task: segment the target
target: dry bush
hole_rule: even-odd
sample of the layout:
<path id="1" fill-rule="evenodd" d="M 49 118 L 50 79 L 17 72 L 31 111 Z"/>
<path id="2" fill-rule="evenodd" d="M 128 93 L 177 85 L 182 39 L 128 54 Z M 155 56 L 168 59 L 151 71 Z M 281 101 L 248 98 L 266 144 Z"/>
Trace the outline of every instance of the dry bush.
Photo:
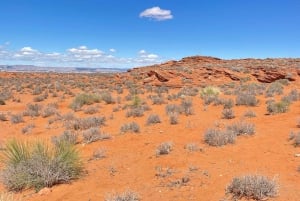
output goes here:
<path id="1" fill-rule="evenodd" d="M 147 119 L 147 120 L 146 124 L 149 125 L 154 124 L 161 123 L 160 117 L 158 115 L 154 114 L 150 114 Z"/>
<path id="2" fill-rule="evenodd" d="M 85 130 L 90 128 L 93 127 L 101 126 L 105 125 L 106 119 L 105 117 L 87 117 L 85 118 L 76 118 L 66 123 L 67 130 L 68 129 L 81 130 Z"/>
<path id="3" fill-rule="evenodd" d="M 93 154 L 92 159 L 97 160 L 102 159 L 106 157 L 106 149 L 100 148 L 96 150 L 93 152 Z"/>
<path id="4" fill-rule="evenodd" d="M 225 119 L 231 119 L 235 118 L 234 111 L 231 109 L 223 109 L 222 114 L 222 118 Z"/>
<path id="5" fill-rule="evenodd" d="M 72 109 L 75 111 L 76 111 L 80 110 L 83 105 L 89 105 L 95 103 L 99 103 L 101 99 L 101 97 L 95 94 L 90 94 L 85 93 L 77 95 L 71 104 L 70 107 Z"/>
<path id="6" fill-rule="evenodd" d="M 32 129 L 35 128 L 35 124 L 31 123 L 32 124 L 29 124 L 26 126 L 22 128 L 22 133 L 25 134 L 31 133 Z"/>
<path id="7" fill-rule="evenodd" d="M 167 106 L 166 104 L 165 110 L 167 115 L 174 113 L 180 113 L 181 109 L 180 106 L 173 104 L 168 104 Z"/>
<path id="8" fill-rule="evenodd" d="M 9 193 L 0 193 L 0 201 L 21 201 L 21 199 L 15 199 L 13 194 Z"/>
<path id="9" fill-rule="evenodd" d="M 193 103 L 191 99 L 182 99 L 180 107 L 182 109 L 180 110 L 182 114 L 183 112 L 186 116 L 191 115 L 192 115 L 194 111 L 193 108 Z"/>
<path id="10" fill-rule="evenodd" d="M 0 114 L 0 121 L 7 121 L 7 118 L 5 114 L 1 113 Z"/>
<path id="11" fill-rule="evenodd" d="M 137 201 L 141 200 L 138 194 L 135 192 L 128 190 L 125 191 L 121 193 L 113 193 L 107 196 L 106 195 L 105 201 Z"/>
<path id="12" fill-rule="evenodd" d="M 77 134 L 76 134 L 71 131 L 68 130 L 64 131 L 61 135 L 57 136 L 53 136 L 51 139 L 52 143 L 57 146 L 58 145 L 61 143 L 68 143 L 73 145 L 77 144 L 77 140 L 78 138 Z"/>
<path id="13" fill-rule="evenodd" d="M 247 110 L 244 114 L 244 118 L 245 117 L 251 118 L 256 117 L 256 113 L 255 112 L 251 110 Z"/>
<path id="14" fill-rule="evenodd" d="M 234 143 L 236 139 L 236 135 L 234 132 L 226 130 L 224 131 L 217 129 L 209 129 L 205 132 L 204 139 L 205 143 L 206 143 L 211 146 L 222 146 L 228 144 L 232 144 Z"/>
<path id="15" fill-rule="evenodd" d="M 257 105 L 259 102 L 256 97 L 254 93 L 246 92 L 241 92 L 237 94 L 236 101 L 236 105 L 241 105 L 250 106 L 254 107 L 252 106 L 257 106 Z"/>
<path id="16" fill-rule="evenodd" d="M 289 104 L 290 106 L 289 102 L 282 101 L 276 102 L 271 101 L 267 103 L 267 110 L 269 114 L 271 114 L 286 113 L 289 109 Z"/>
<path id="17" fill-rule="evenodd" d="M 233 198 L 236 199 L 246 198 L 247 199 L 261 200 L 265 200 L 268 198 L 277 196 L 279 187 L 275 179 L 270 179 L 264 176 L 260 175 L 248 175 L 244 176 L 238 177 L 233 178 L 233 179 L 226 189 L 226 194 L 232 194 Z"/>
<path id="18" fill-rule="evenodd" d="M 98 141 L 98 140 L 102 140 L 109 139 L 112 137 L 109 134 L 103 133 L 98 129 L 100 128 L 93 127 L 91 128 L 89 128 L 89 129 L 82 132 L 83 139 L 84 143 L 88 143 L 87 144 Z"/>
<path id="19" fill-rule="evenodd" d="M 300 145 L 300 132 L 296 133 L 294 133 L 293 130 L 290 134 L 289 139 L 290 140 L 294 141 L 292 142 L 295 147 L 299 147 Z"/>
<path id="20" fill-rule="evenodd" d="M 145 111 L 143 107 L 141 106 L 137 106 L 139 107 L 133 107 L 129 109 L 126 113 L 126 117 L 140 117 L 144 115 L 144 111 Z"/>
<path id="21" fill-rule="evenodd" d="M 41 116 L 44 118 L 49 117 L 57 113 L 57 107 L 54 106 L 56 105 L 48 104 L 41 112 Z"/>
<path id="22" fill-rule="evenodd" d="M 169 116 L 169 121 L 171 125 L 179 124 L 178 123 L 178 113 L 171 113 L 167 116 Z"/>
<path id="23" fill-rule="evenodd" d="M 26 106 L 26 110 L 23 113 L 24 117 L 25 116 L 37 117 L 40 116 L 41 111 L 42 107 L 41 105 L 35 104 L 29 104 Z"/>
<path id="24" fill-rule="evenodd" d="M 123 124 L 120 129 L 120 132 L 123 133 L 130 132 L 139 133 L 140 131 L 140 126 L 135 122 L 130 122 L 132 123 Z"/>
<path id="25" fill-rule="evenodd" d="M 266 91 L 265 96 L 268 97 L 273 97 L 275 95 L 281 95 L 283 92 L 284 86 L 279 82 L 274 82 L 270 84 Z"/>
<path id="26" fill-rule="evenodd" d="M 228 126 L 227 125 L 227 130 L 230 131 L 232 131 L 235 135 L 239 136 L 240 135 L 251 135 L 255 134 L 255 126 L 254 124 L 242 121 L 238 121 L 240 122 L 236 122 Z"/>
<path id="27" fill-rule="evenodd" d="M 158 146 L 156 150 L 156 154 L 157 156 L 161 155 L 165 155 L 170 153 L 172 151 L 173 147 L 173 143 L 171 142 L 165 142 L 163 143 L 162 143 Z"/>
<path id="28" fill-rule="evenodd" d="M 10 123 L 17 124 L 25 121 L 23 119 L 23 114 L 15 114 L 11 115 L 10 121 L 12 122 Z"/>
<path id="29" fill-rule="evenodd" d="M 150 98 L 152 102 L 153 105 L 160 105 L 165 103 L 165 101 L 163 97 L 164 96 L 155 95 L 154 96 L 150 96 Z"/>
<path id="30" fill-rule="evenodd" d="M 98 112 L 100 110 L 95 106 L 91 106 L 87 107 L 84 111 L 85 114 L 94 114 Z"/>

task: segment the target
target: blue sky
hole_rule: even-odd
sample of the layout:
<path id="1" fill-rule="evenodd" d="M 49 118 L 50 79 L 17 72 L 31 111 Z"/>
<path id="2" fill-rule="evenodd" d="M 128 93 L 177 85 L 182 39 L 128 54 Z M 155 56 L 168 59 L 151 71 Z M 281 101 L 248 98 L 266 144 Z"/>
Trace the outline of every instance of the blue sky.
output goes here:
<path id="1" fill-rule="evenodd" d="M 235 0 L 135 0 L 2 0 L 0 4 L 0 64 L 32 64 L 42 66 L 118 67 L 124 68 L 158 63 L 172 59 L 179 59 L 186 56 L 199 55 L 213 56 L 227 59 L 236 58 L 300 57 L 300 0 L 253 0 L 249 1 Z"/>

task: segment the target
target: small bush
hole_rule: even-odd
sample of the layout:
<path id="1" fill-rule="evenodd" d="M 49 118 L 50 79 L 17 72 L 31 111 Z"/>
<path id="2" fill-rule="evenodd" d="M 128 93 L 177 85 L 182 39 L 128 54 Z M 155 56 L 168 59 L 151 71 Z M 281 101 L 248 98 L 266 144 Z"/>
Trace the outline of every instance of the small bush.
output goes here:
<path id="1" fill-rule="evenodd" d="M 232 194 L 233 198 L 236 199 L 246 198 L 247 199 L 264 200 L 271 197 L 275 197 L 278 193 L 278 185 L 275 179 L 270 179 L 264 176 L 260 175 L 248 175 L 240 177 L 235 177 L 227 187 L 226 190 L 226 194 Z"/>
<path id="2" fill-rule="evenodd" d="M 222 146 L 230 143 L 232 144 L 234 143 L 236 138 L 236 134 L 231 131 L 223 131 L 216 129 L 208 129 L 205 134 L 204 136 L 204 140 L 208 145 L 213 146 Z"/>
<path id="3" fill-rule="evenodd" d="M 252 106 L 257 106 L 257 105 L 259 102 L 256 97 L 255 94 L 250 93 L 246 93 L 244 92 L 242 93 L 238 93 L 238 94 L 236 98 L 236 105 L 241 105 L 250 106 L 254 107 Z"/>
<path id="4" fill-rule="evenodd" d="M 1 113 L 0 114 L 0 121 L 7 121 L 7 118 L 5 114 Z"/>
<path id="5" fill-rule="evenodd" d="M 202 149 L 195 143 L 189 143 L 185 145 L 184 148 L 190 152 L 202 151 Z"/>
<path id="6" fill-rule="evenodd" d="M 162 96 L 154 95 L 155 96 L 151 96 L 152 104 L 155 105 L 160 105 L 165 103 L 164 98 Z"/>
<path id="7" fill-rule="evenodd" d="M 265 96 L 268 97 L 273 97 L 275 95 L 281 95 L 283 92 L 284 87 L 283 86 L 281 83 L 277 82 L 274 82 L 270 84 L 266 91 Z"/>
<path id="8" fill-rule="evenodd" d="M 204 88 L 200 91 L 200 96 L 203 100 L 205 105 L 208 105 L 217 100 L 220 93 L 220 89 L 216 87 L 210 86 L 208 86 Z"/>
<path id="9" fill-rule="evenodd" d="M 27 143 L 15 140 L 11 140 L 6 143 L 5 149 L 2 153 L 4 169 L 1 175 L 1 178 L 4 184 L 9 190 L 18 191 L 28 188 L 34 188 L 38 190 L 44 187 L 50 187 L 57 184 L 70 182 L 71 180 L 76 179 L 81 175 L 83 168 L 79 154 L 73 145 L 65 143 L 59 144 L 59 146 L 49 146 L 45 143 L 41 142 L 33 142 Z"/>
<path id="10" fill-rule="evenodd" d="M 161 123 L 160 117 L 159 116 L 155 114 L 153 114 L 149 115 L 149 117 L 147 119 L 146 125 L 147 123 L 147 125 Z"/>
<path id="11" fill-rule="evenodd" d="M 168 104 L 167 106 L 166 104 L 165 110 L 167 115 L 174 113 L 180 113 L 181 109 L 180 106 L 173 104 Z"/>
<path id="12" fill-rule="evenodd" d="M 100 102 L 101 98 L 97 95 L 93 94 L 89 94 L 83 93 L 85 94 L 80 94 L 76 96 L 72 103 L 71 102 L 70 108 L 74 110 L 75 111 L 79 110 L 84 105 L 88 105 L 98 102 Z"/>
<path id="13" fill-rule="evenodd" d="M 57 109 L 53 106 L 51 105 L 49 105 L 43 109 L 41 113 L 41 116 L 44 118 L 49 117 L 57 113 Z"/>
<path id="14" fill-rule="evenodd" d="M 68 143 L 74 145 L 77 143 L 77 138 L 78 138 L 76 134 L 71 132 L 72 131 L 67 130 L 65 131 L 60 135 L 58 136 L 53 136 L 51 139 L 53 144 L 57 146 L 62 143 Z"/>
<path id="15" fill-rule="evenodd" d="M 121 133 L 125 133 L 131 131 L 129 132 L 139 133 L 140 131 L 140 126 L 135 122 L 130 122 L 132 123 L 128 123 L 121 126 L 120 131 Z"/>
<path id="16" fill-rule="evenodd" d="M 139 106 L 140 107 L 134 107 L 129 109 L 126 113 L 126 117 L 140 117 L 144 115 L 144 111 L 145 111 L 143 107 Z"/>
<path id="17" fill-rule="evenodd" d="M 35 129 L 35 125 L 33 124 L 28 124 L 28 125 L 22 128 L 22 133 L 25 134 L 30 133 L 31 132 L 34 127 Z"/>
<path id="18" fill-rule="evenodd" d="M 84 143 L 88 143 L 87 144 L 100 140 L 110 139 L 111 137 L 110 135 L 103 133 L 101 133 L 99 129 L 95 127 L 93 127 L 89 129 L 85 131 L 84 130 L 82 134 Z"/>
<path id="19" fill-rule="evenodd" d="M 223 109 L 222 114 L 222 118 L 225 119 L 231 119 L 235 118 L 234 111 L 231 109 Z"/>
<path id="20" fill-rule="evenodd" d="M 168 154 L 172 151 L 173 145 L 173 143 L 171 142 L 165 142 L 161 144 L 157 147 L 156 152 L 157 157 L 159 155 L 164 155 Z"/>
<path id="21" fill-rule="evenodd" d="M 176 113 L 171 113 L 167 116 L 169 116 L 169 121 L 171 125 L 179 124 L 178 123 L 178 114 Z"/>
<path id="22" fill-rule="evenodd" d="M 101 97 L 101 101 L 102 100 L 107 104 L 114 104 L 116 102 L 114 98 L 112 97 L 111 93 L 107 92 L 102 92 L 100 96 Z"/>
<path id="23" fill-rule="evenodd" d="M 281 102 L 269 102 L 267 105 L 267 110 L 269 114 L 273 114 L 284 113 L 288 111 L 289 109 L 289 103 L 284 101 L 279 101 Z"/>
<path id="24" fill-rule="evenodd" d="M 11 123 L 15 124 L 19 123 L 24 122 L 23 117 L 23 115 L 21 114 L 15 114 L 11 115 L 11 118 L 10 119 Z"/>
<path id="25" fill-rule="evenodd" d="M 232 131 L 235 135 L 239 136 L 240 135 L 253 135 L 255 132 L 255 126 L 254 124 L 241 121 L 242 122 L 238 122 L 234 123 L 233 124 L 228 126 L 227 129 L 228 131 Z"/>
<path id="26" fill-rule="evenodd" d="M 23 113 L 24 117 L 25 116 L 37 117 L 40 116 L 41 111 L 42 107 L 41 105 L 35 104 L 28 104 L 26 109 Z"/>
<path id="27" fill-rule="evenodd" d="M 193 109 L 193 103 L 191 99 L 183 99 L 181 102 L 181 106 L 180 104 L 181 109 L 181 113 L 184 113 L 186 116 L 191 115 L 192 115 L 194 110 Z"/>
<path id="28" fill-rule="evenodd" d="M 105 125 L 106 118 L 104 117 L 89 117 L 85 118 L 77 118 L 73 120 L 72 120 L 65 126 L 69 129 L 80 130 L 84 130 L 88 129 L 92 127 L 95 127 Z"/>
<path id="29" fill-rule="evenodd" d="M 245 117 L 251 118 L 256 117 L 256 113 L 255 112 L 251 110 L 247 110 L 244 114 Z"/>
<path id="30" fill-rule="evenodd" d="M 300 132 L 297 133 L 291 132 L 289 138 L 289 140 L 293 140 L 293 144 L 295 147 L 299 147 L 300 145 Z"/>
<path id="31" fill-rule="evenodd" d="M 105 201 L 138 201 L 142 199 L 140 199 L 138 194 L 132 191 L 127 190 L 127 191 L 120 193 L 114 193 L 110 195 L 108 195 L 105 199 Z"/>
<path id="32" fill-rule="evenodd" d="M 98 112 L 98 108 L 94 106 L 91 106 L 87 107 L 84 111 L 85 114 L 94 114 Z"/>
<path id="33" fill-rule="evenodd" d="M 106 150 L 102 148 L 100 148 L 98 149 L 93 152 L 93 157 L 91 158 L 97 160 L 102 159 L 106 157 Z"/>

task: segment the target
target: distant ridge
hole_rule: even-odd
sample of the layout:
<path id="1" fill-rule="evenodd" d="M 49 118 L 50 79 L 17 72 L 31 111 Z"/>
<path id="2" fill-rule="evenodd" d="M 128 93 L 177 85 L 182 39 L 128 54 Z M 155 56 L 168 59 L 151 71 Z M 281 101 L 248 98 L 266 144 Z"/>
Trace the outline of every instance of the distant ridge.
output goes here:
<path id="1" fill-rule="evenodd" d="M 45 67 L 30 65 L 0 65 L 0 71 L 9 72 L 48 72 L 67 73 L 116 73 L 125 72 L 129 69 L 125 68 L 122 69 L 118 68 L 99 68 L 79 67 Z"/>

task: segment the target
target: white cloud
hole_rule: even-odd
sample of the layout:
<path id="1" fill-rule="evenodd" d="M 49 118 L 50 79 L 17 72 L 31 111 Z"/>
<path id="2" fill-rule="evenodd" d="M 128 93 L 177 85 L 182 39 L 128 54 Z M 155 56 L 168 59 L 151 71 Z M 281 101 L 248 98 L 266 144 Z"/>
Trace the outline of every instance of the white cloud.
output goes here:
<path id="1" fill-rule="evenodd" d="M 5 48 L 0 49 L 0 64 L 27 64 L 38 65 L 51 66 L 55 66 L 88 67 L 118 67 L 122 68 L 127 67 L 131 67 L 149 65 L 163 62 L 163 58 L 158 55 L 153 53 L 149 53 L 145 50 L 141 50 L 137 52 L 137 54 L 130 57 L 118 57 L 113 55 L 113 51 L 109 50 L 106 53 L 98 49 L 91 49 L 86 46 L 81 46 L 74 48 L 69 48 L 62 52 L 45 52 L 32 48 L 34 47 L 26 46 L 16 51 Z"/>
<path id="2" fill-rule="evenodd" d="M 116 49 L 112 48 L 108 50 L 111 52 L 114 53 L 116 52 Z"/>
<path id="3" fill-rule="evenodd" d="M 154 19 L 159 21 L 168 20 L 173 18 L 173 15 L 172 15 L 170 10 L 166 10 L 162 9 L 161 8 L 156 6 L 156 7 L 149 8 L 140 13 L 140 15 L 138 15 L 142 18 L 143 17 Z"/>

